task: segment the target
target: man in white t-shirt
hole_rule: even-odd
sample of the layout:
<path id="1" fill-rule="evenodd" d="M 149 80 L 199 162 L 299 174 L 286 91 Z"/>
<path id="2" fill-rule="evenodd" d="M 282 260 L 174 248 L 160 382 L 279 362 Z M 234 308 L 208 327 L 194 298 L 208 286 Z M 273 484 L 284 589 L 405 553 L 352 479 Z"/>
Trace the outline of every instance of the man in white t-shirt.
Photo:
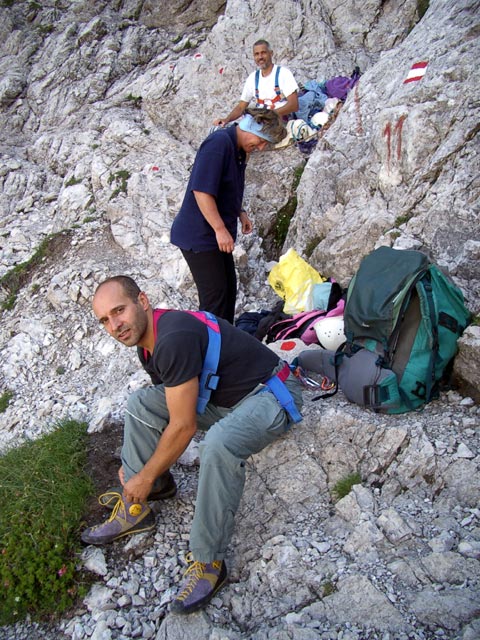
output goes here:
<path id="1" fill-rule="evenodd" d="M 215 120 L 213 125 L 224 126 L 240 117 L 251 101 L 255 100 L 257 106 L 276 110 L 279 116 L 286 116 L 298 110 L 298 86 L 291 71 L 285 67 L 280 67 L 272 62 L 273 52 L 267 40 L 258 40 L 253 47 L 253 57 L 258 69 L 250 74 L 246 80 L 240 100 L 227 117 Z"/>

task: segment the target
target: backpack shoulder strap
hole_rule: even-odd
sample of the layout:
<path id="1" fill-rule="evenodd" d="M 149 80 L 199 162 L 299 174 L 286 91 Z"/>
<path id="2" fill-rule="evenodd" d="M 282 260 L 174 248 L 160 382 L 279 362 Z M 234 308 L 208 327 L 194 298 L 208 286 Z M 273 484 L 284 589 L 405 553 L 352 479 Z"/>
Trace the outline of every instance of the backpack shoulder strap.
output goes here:
<path id="1" fill-rule="evenodd" d="M 281 92 L 279 84 L 279 76 L 281 68 L 280 66 L 277 66 L 275 78 L 275 91 L 277 96 L 281 96 Z"/>
<path id="2" fill-rule="evenodd" d="M 258 104 L 259 94 L 259 81 L 260 69 L 257 69 L 255 73 L 255 95 L 256 101 Z"/>
<path id="3" fill-rule="evenodd" d="M 170 309 L 159 309 L 155 308 L 157 309 L 153 309 L 153 324 L 154 338 L 156 343 L 157 329 L 157 324 L 159 319 L 162 315 L 168 311 L 170 311 Z M 143 349 L 143 356 L 145 361 L 149 360 L 148 359 L 148 353 L 146 349 Z"/>
<path id="4" fill-rule="evenodd" d="M 202 415 L 210 399 L 211 393 L 217 388 L 220 378 L 217 373 L 220 356 L 221 344 L 221 336 L 220 329 L 217 318 L 209 312 L 203 311 L 187 311 L 207 326 L 208 334 L 208 344 L 202 370 L 199 379 L 199 394 L 197 402 L 197 412 Z M 156 336 L 156 328 L 158 320 L 165 312 L 170 311 L 169 309 L 154 309 L 153 313 L 154 323 L 154 331 Z"/>
<path id="5" fill-rule="evenodd" d="M 208 331 L 208 345 L 199 382 L 199 394 L 197 402 L 197 413 L 203 414 L 210 399 L 211 393 L 218 387 L 219 377 L 217 373 L 220 355 L 221 345 L 221 334 L 217 319 L 214 315 L 208 312 L 194 312 L 191 314 L 196 316 L 206 324 Z M 203 321 L 201 316 L 204 316 Z"/>

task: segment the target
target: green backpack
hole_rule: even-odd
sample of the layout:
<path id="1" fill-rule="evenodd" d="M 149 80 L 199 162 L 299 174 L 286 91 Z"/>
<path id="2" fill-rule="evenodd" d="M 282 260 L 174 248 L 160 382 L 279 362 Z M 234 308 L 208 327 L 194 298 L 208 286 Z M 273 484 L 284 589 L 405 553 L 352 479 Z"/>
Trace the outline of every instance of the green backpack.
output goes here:
<path id="1" fill-rule="evenodd" d="M 365 367 L 374 367 L 373 375 L 361 389 L 361 404 L 386 413 L 401 413 L 419 408 L 438 395 L 439 382 L 457 350 L 457 341 L 472 318 L 465 306 L 462 292 L 420 251 L 392 249 L 388 247 L 379 247 L 363 259 L 348 288 L 344 317 L 344 330 L 347 341 L 339 358 L 354 360 L 357 356 L 358 364 L 355 368 L 351 362 L 345 384 L 353 385 L 356 377 L 365 375 Z M 360 357 L 355 355 L 364 350 Z"/>

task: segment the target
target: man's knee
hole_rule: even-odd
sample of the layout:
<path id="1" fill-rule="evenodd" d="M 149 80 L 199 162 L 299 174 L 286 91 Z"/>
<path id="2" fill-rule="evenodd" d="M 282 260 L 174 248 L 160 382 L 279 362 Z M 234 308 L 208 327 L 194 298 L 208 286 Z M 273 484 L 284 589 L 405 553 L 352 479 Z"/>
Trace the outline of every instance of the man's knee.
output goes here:
<path id="1" fill-rule="evenodd" d="M 135 415 L 139 408 L 142 404 L 139 396 L 142 389 L 140 389 L 130 394 L 127 400 L 126 409 L 130 414 Z"/>
<path id="2" fill-rule="evenodd" d="M 200 461 L 201 465 L 222 466 L 228 467 L 233 471 L 244 468 L 245 464 L 244 460 L 235 455 L 228 446 L 228 442 L 224 442 L 224 438 L 215 433 L 215 437 L 212 432 L 208 432 L 204 439 L 199 446 Z"/>
<path id="3" fill-rule="evenodd" d="M 127 399 L 126 412 L 126 416 L 141 422 L 145 425 L 156 429 L 163 428 L 168 421 L 168 412 L 163 385 L 150 386 L 139 389 L 131 394 Z"/>

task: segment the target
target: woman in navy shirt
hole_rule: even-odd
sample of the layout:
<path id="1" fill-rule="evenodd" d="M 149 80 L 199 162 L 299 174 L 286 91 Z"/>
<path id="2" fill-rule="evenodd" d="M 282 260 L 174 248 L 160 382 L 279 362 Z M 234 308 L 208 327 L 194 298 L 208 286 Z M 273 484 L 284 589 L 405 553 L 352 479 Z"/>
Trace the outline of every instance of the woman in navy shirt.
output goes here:
<path id="1" fill-rule="evenodd" d="M 240 218 L 243 233 L 250 233 L 253 225 L 242 207 L 246 162 L 249 152 L 264 150 L 268 144 L 280 142 L 286 135 L 285 128 L 275 111 L 260 109 L 247 109 L 246 114 L 238 124 L 215 131 L 204 140 L 198 151 L 181 208 L 173 223 L 171 231 L 171 242 L 180 248 L 188 264 L 197 288 L 199 299 L 199 309 L 211 312 L 233 323 L 237 288 L 235 267 L 232 254 L 237 235 L 237 225 Z"/>

